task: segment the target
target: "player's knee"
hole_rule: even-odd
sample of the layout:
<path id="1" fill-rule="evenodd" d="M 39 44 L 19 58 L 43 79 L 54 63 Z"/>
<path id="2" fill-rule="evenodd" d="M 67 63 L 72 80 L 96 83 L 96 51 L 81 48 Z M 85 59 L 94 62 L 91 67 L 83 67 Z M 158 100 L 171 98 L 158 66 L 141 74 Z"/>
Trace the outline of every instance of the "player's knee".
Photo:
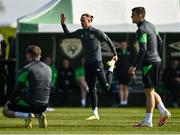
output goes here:
<path id="1" fill-rule="evenodd" d="M 145 88 L 145 92 L 146 96 L 154 96 L 154 89 L 152 88 Z"/>
<path id="2" fill-rule="evenodd" d="M 7 106 L 5 106 L 2 111 L 2 114 L 6 117 L 8 117 L 11 118 L 15 116 L 11 114 L 10 111 Z"/>
<path id="3" fill-rule="evenodd" d="M 2 111 L 2 113 L 5 117 L 9 117 L 8 112 L 8 110 L 5 106 Z"/>

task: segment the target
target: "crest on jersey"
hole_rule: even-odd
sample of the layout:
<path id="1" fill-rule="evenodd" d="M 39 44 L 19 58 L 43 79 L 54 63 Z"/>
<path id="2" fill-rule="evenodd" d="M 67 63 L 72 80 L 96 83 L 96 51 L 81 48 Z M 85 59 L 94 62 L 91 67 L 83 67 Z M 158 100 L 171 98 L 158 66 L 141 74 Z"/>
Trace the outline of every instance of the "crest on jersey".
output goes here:
<path id="1" fill-rule="evenodd" d="M 62 47 L 62 49 L 65 55 L 69 57 L 70 58 L 74 58 L 79 55 L 82 50 L 82 48 L 81 41 L 78 39 L 65 39 L 61 42 L 60 47 Z"/>
<path id="2" fill-rule="evenodd" d="M 93 39 L 95 38 L 95 35 L 94 34 L 90 34 L 90 38 Z"/>

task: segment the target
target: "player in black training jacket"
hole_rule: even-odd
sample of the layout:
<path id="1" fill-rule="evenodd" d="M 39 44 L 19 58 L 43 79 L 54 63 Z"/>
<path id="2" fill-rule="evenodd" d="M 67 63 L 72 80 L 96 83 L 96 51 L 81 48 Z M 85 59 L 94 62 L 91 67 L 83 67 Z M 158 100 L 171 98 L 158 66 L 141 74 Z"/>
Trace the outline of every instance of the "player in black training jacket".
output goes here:
<path id="1" fill-rule="evenodd" d="M 80 19 L 82 27 L 82 29 L 79 29 L 74 32 L 69 32 L 65 24 L 65 19 L 66 19 L 63 13 L 62 12 L 60 16 L 61 18 L 61 24 L 63 29 L 66 36 L 70 38 L 79 38 L 81 41 L 84 50 L 85 66 L 85 78 L 87 82 L 89 89 L 90 96 L 93 113 L 94 114 L 86 119 L 87 120 L 99 120 L 98 109 L 98 101 L 96 91 L 96 77 L 99 81 L 100 85 L 101 86 L 103 90 L 109 90 L 112 79 L 112 75 L 114 67 L 114 65 L 118 58 L 117 55 L 116 51 L 112 42 L 108 36 L 103 32 L 91 26 L 91 23 L 93 19 L 93 16 L 89 14 L 83 14 Z M 109 61 L 110 68 L 108 70 L 107 75 L 107 79 L 104 70 L 102 61 L 101 46 L 100 42 L 103 41 L 107 42 L 112 51 L 114 55 L 111 61 Z"/>
<path id="2" fill-rule="evenodd" d="M 160 96 L 155 92 L 155 88 L 157 88 L 158 82 L 159 71 L 160 67 L 161 59 L 159 55 L 160 51 L 161 51 L 162 41 L 160 36 L 156 30 L 153 24 L 145 20 L 145 8 L 143 7 L 136 7 L 132 9 L 132 16 L 131 16 L 133 23 L 137 23 L 138 29 L 136 32 L 136 37 L 138 41 L 139 45 L 139 52 L 137 56 L 129 70 L 129 74 L 133 76 L 135 73 L 136 68 L 141 64 L 142 66 L 143 79 L 144 89 L 146 96 L 147 101 L 146 106 L 146 110 L 147 112 L 145 117 L 143 121 L 134 125 L 136 127 L 153 127 L 152 121 L 153 113 L 156 104 L 160 112 L 160 117 L 159 121 L 158 126 L 162 126 L 166 123 L 167 119 L 171 117 L 171 116 L 170 112 L 166 109 L 162 101 Z"/>

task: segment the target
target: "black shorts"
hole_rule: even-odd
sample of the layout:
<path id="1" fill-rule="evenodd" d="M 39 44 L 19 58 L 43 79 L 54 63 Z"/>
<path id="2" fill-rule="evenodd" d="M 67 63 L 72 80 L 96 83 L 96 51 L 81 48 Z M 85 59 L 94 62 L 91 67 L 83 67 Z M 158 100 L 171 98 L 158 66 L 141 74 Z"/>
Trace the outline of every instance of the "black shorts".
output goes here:
<path id="1" fill-rule="evenodd" d="M 128 84 L 130 81 L 130 77 L 127 71 L 126 70 L 123 74 L 121 70 L 121 73 L 120 71 L 116 71 L 115 74 L 116 77 L 119 82 L 119 84 L 121 84 L 128 85 Z"/>
<path id="2" fill-rule="evenodd" d="M 26 112 L 29 113 L 42 113 L 47 109 L 48 105 L 44 105 L 44 106 L 37 107 L 30 105 L 22 99 L 17 100 L 16 102 L 10 103 L 8 105 L 8 109 L 10 109 L 12 111 Z"/>
<path id="3" fill-rule="evenodd" d="M 155 63 L 151 64 L 151 65 L 147 72 L 145 74 L 144 69 L 142 72 L 143 76 L 143 80 L 144 88 L 155 88 L 155 90 L 158 86 L 159 81 L 159 77 L 160 67 L 161 63 Z M 143 67 L 145 67 L 144 65 Z"/>

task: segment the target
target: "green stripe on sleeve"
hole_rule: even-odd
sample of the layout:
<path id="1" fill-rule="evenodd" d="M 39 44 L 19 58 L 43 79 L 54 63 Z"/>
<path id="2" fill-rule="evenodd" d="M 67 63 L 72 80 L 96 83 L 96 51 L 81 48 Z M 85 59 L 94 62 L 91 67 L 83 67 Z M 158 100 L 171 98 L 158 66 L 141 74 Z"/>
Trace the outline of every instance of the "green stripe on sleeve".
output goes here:
<path id="1" fill-rule="evenodd" d="M 156 35 L 159 35 L 159 33 L 156 28 L 155 33 L 156 31 Z"/>
<path id="2" fill-rule="evenodd" d="M 147 34 L 145 33 L 140 37 L 139 42 L 140 43 L 147 43 Z"/>
<path id="3" fill-rule="evenodd" d="M 18 81 L 25 83 L 26 83 L 27 79 L 27 77 L 29 73 L 27 70 L 26 72 L 22 72 L 18 77 Z"/>

